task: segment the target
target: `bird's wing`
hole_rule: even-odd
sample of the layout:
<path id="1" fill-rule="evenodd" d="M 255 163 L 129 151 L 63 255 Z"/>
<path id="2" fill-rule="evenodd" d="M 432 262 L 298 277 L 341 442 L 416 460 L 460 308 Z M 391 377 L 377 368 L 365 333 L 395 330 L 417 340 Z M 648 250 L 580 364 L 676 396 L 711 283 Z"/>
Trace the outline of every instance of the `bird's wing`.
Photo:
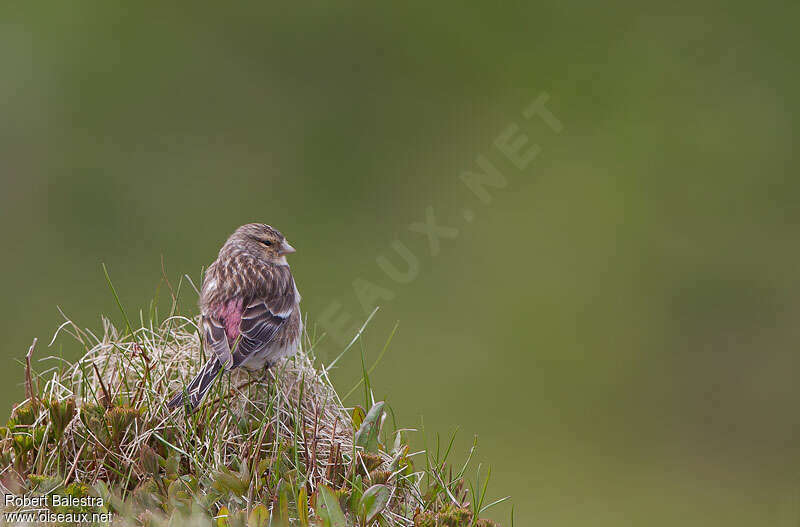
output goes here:
<path id="1" fill-rule="evenodd" d="M 202 323 L 206 349 L 214 356 L 218 358 L 221 364 L 226 365 L 231 365 L 232 359 L 231 348 L 227 338 L 225 327 L 223 322 L 214 317 L 207 315 L 203 316 Z"/>
<path id="2" fill-rule="evenodd" d="M 281 310 L 280 303 L 272 302 L 262 298 L 251 302 L 243 311 L 239 328 L 239 334 L 233 342 L 229 341 L 226 331 L 224 321 L 208 315 L 203 317 L 203 326 L 206 345 L 206 349 L 212 356 L 216 356 L 221 364 L 228 370 L 238 367 L 252 354 L 265 349 L 274 338 L 291 314 L 292 310 Z"/>
<path id="3" fill-rule="evenodd" d="M 261 298 L 250 303 L 245 309 L 242 316 L 240 327 L 240 336 L 237 343 L 234 347 L 233 358 L 233 367 L 237 367 L 249 356 L 263 350 L 271 343 L 290 316 L 292 311 L 291 305 L 288 309 L 283 307 L 284 302 Z"/>
<path id="4" fill-rule="evenodd" d="M 237 367 L 251 355 L 265 350 L 268 346 L 279 334 L 294 310 L 296 303 L 294 282 L 288 266 L 274 266 L 250 267 L 251 276 L 247 277 L 250 282 L 259 284 L 261 290 L 244 307 L 240 321 L 238 343 L 232 344 L 233 354 L 233 367 Z"/>

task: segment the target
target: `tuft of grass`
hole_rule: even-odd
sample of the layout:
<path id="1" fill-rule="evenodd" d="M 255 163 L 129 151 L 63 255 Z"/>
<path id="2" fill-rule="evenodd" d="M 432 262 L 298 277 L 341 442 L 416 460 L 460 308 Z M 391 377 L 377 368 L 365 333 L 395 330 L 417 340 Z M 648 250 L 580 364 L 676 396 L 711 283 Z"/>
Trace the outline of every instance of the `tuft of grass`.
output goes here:
<path id="1" fill-rule="evenodd" d="M 124 525 L 309 526 L 431 526 L 490 526 L 495 524 L 478 516 L 502 499 L 485 506 L 488 478 L 469 483 L 464 476 L 475 447 L 462 467 L 448 466 L 455 434 L 443 453 L 423 451 L 411 453 L 406 438 L 411 429 L 386 430 L 388 405 L 374 398 L 368 370 L 362 356 L 362 379 L 350 393 L 363 385 L 366 406 L 345 407 L 327 374 L 341 355 L 326 367 L 319 364 L 311 337 L 305 334 L 303 350 L 259 375 L 236 371 L 221 377 L 197 412 L 168 411 L 166 401 L 189 382 L 203 362 L 197 320 L 178 314 L 176 295 L 166 318 L 159 322 L 154 302 L 137 329 L 131 324 L 104 267 L 104 272 L 126 323 L 122 332 L 104 317 L 100 337 L 66 319 L 52 340 L 66 333 L 82 345 L 86 353 L 74 363 L 52 355 L 39 360 L 52 366 L 36 373 L 30 363 L 35 342 L 26 356 L 26 399 L 14 407 L 6 427 L 0 428 L 0 482 L 3 493 L 101 498 L 103 504 L 72 507 L 67 512 L 114 512 L 116 522 Z M 414 458 L 425 457 L 425 466 L 415 466 Z"/>

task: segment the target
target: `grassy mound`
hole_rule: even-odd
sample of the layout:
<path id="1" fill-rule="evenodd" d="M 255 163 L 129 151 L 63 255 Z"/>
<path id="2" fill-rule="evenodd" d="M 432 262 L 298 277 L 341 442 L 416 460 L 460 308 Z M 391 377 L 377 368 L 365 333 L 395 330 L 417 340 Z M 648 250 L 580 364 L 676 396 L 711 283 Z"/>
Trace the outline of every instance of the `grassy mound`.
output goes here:
<path id="1" fill-rule="evenodd" d="M 437 526 L 488 526 L 494 523 L 477 518 L 486 508 L 486 481 L 464 482 L 468 463 L 455 468 L 446 464 L 453 443 L 442 453 L 410 452 L 405 436 L 410 430 L 387 430 L 386 405 L 372 399 L 368 373 L 363 371 L 365 406 L 345 407 L 330 382 L 327 369 L 318 365 L 310 338 L 306 335 L 305 350 L 258 377 L 239 372 L 222 376 L 195 414 L 167 410 L 166 401 L 192 379 L 203 359 L 195 320 L 173 314 L 158 325 L 142 321 L 140 329 L 120 331 L 104 318 L 101 337 L 66 320 L 57 333 L 68 333 L 86 348 L 84 356 L 74 363 L 55 356 L 37 360 L 50 368 L 38 373 L 31 368 L 35 342 L 27 356 L 25 401 L 15 407 L 6 427 L 0 429 L 0 477 L 4 493 L 19 496 L 67 496 L 57 507 L 51 498 L 47 508 L 58 513 L 113 512 L 115 523 L 137 525 L 214 525 Z M 32 509 L 18 502 L 5 507 L 4 511 Z"/>

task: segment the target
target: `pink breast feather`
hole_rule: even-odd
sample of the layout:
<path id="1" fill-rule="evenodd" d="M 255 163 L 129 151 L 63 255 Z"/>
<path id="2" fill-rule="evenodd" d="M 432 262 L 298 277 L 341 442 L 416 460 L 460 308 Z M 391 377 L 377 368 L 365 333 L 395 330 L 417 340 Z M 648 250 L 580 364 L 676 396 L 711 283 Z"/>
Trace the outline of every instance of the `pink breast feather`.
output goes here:
<path id="1" fill-rule="evenodd" d="M 224 324 L 229 343 L 231 347 L 239 335 L 239 330 L 243 309 L 242 299 L 238 298 L 229 301 L 225 303 L 214 312 L 214 316 L 220 320 Z"/>

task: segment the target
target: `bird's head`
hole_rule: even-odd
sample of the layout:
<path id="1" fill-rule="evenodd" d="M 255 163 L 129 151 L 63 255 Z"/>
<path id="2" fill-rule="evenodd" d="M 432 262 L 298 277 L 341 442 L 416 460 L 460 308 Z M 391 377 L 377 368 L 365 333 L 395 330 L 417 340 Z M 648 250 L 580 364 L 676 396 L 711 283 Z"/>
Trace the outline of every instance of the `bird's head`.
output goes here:
<path id="1" fill-rule="evenodd" d="M 233 243 L 251 254 L 255 256 L 276 264 L 286 264 L 285 255 L 297 252 L 288 242 L 282 233 L 268 225 L 259 223 L 251 223 L 240 227 L 229 237 L 228 244 Z"/>

